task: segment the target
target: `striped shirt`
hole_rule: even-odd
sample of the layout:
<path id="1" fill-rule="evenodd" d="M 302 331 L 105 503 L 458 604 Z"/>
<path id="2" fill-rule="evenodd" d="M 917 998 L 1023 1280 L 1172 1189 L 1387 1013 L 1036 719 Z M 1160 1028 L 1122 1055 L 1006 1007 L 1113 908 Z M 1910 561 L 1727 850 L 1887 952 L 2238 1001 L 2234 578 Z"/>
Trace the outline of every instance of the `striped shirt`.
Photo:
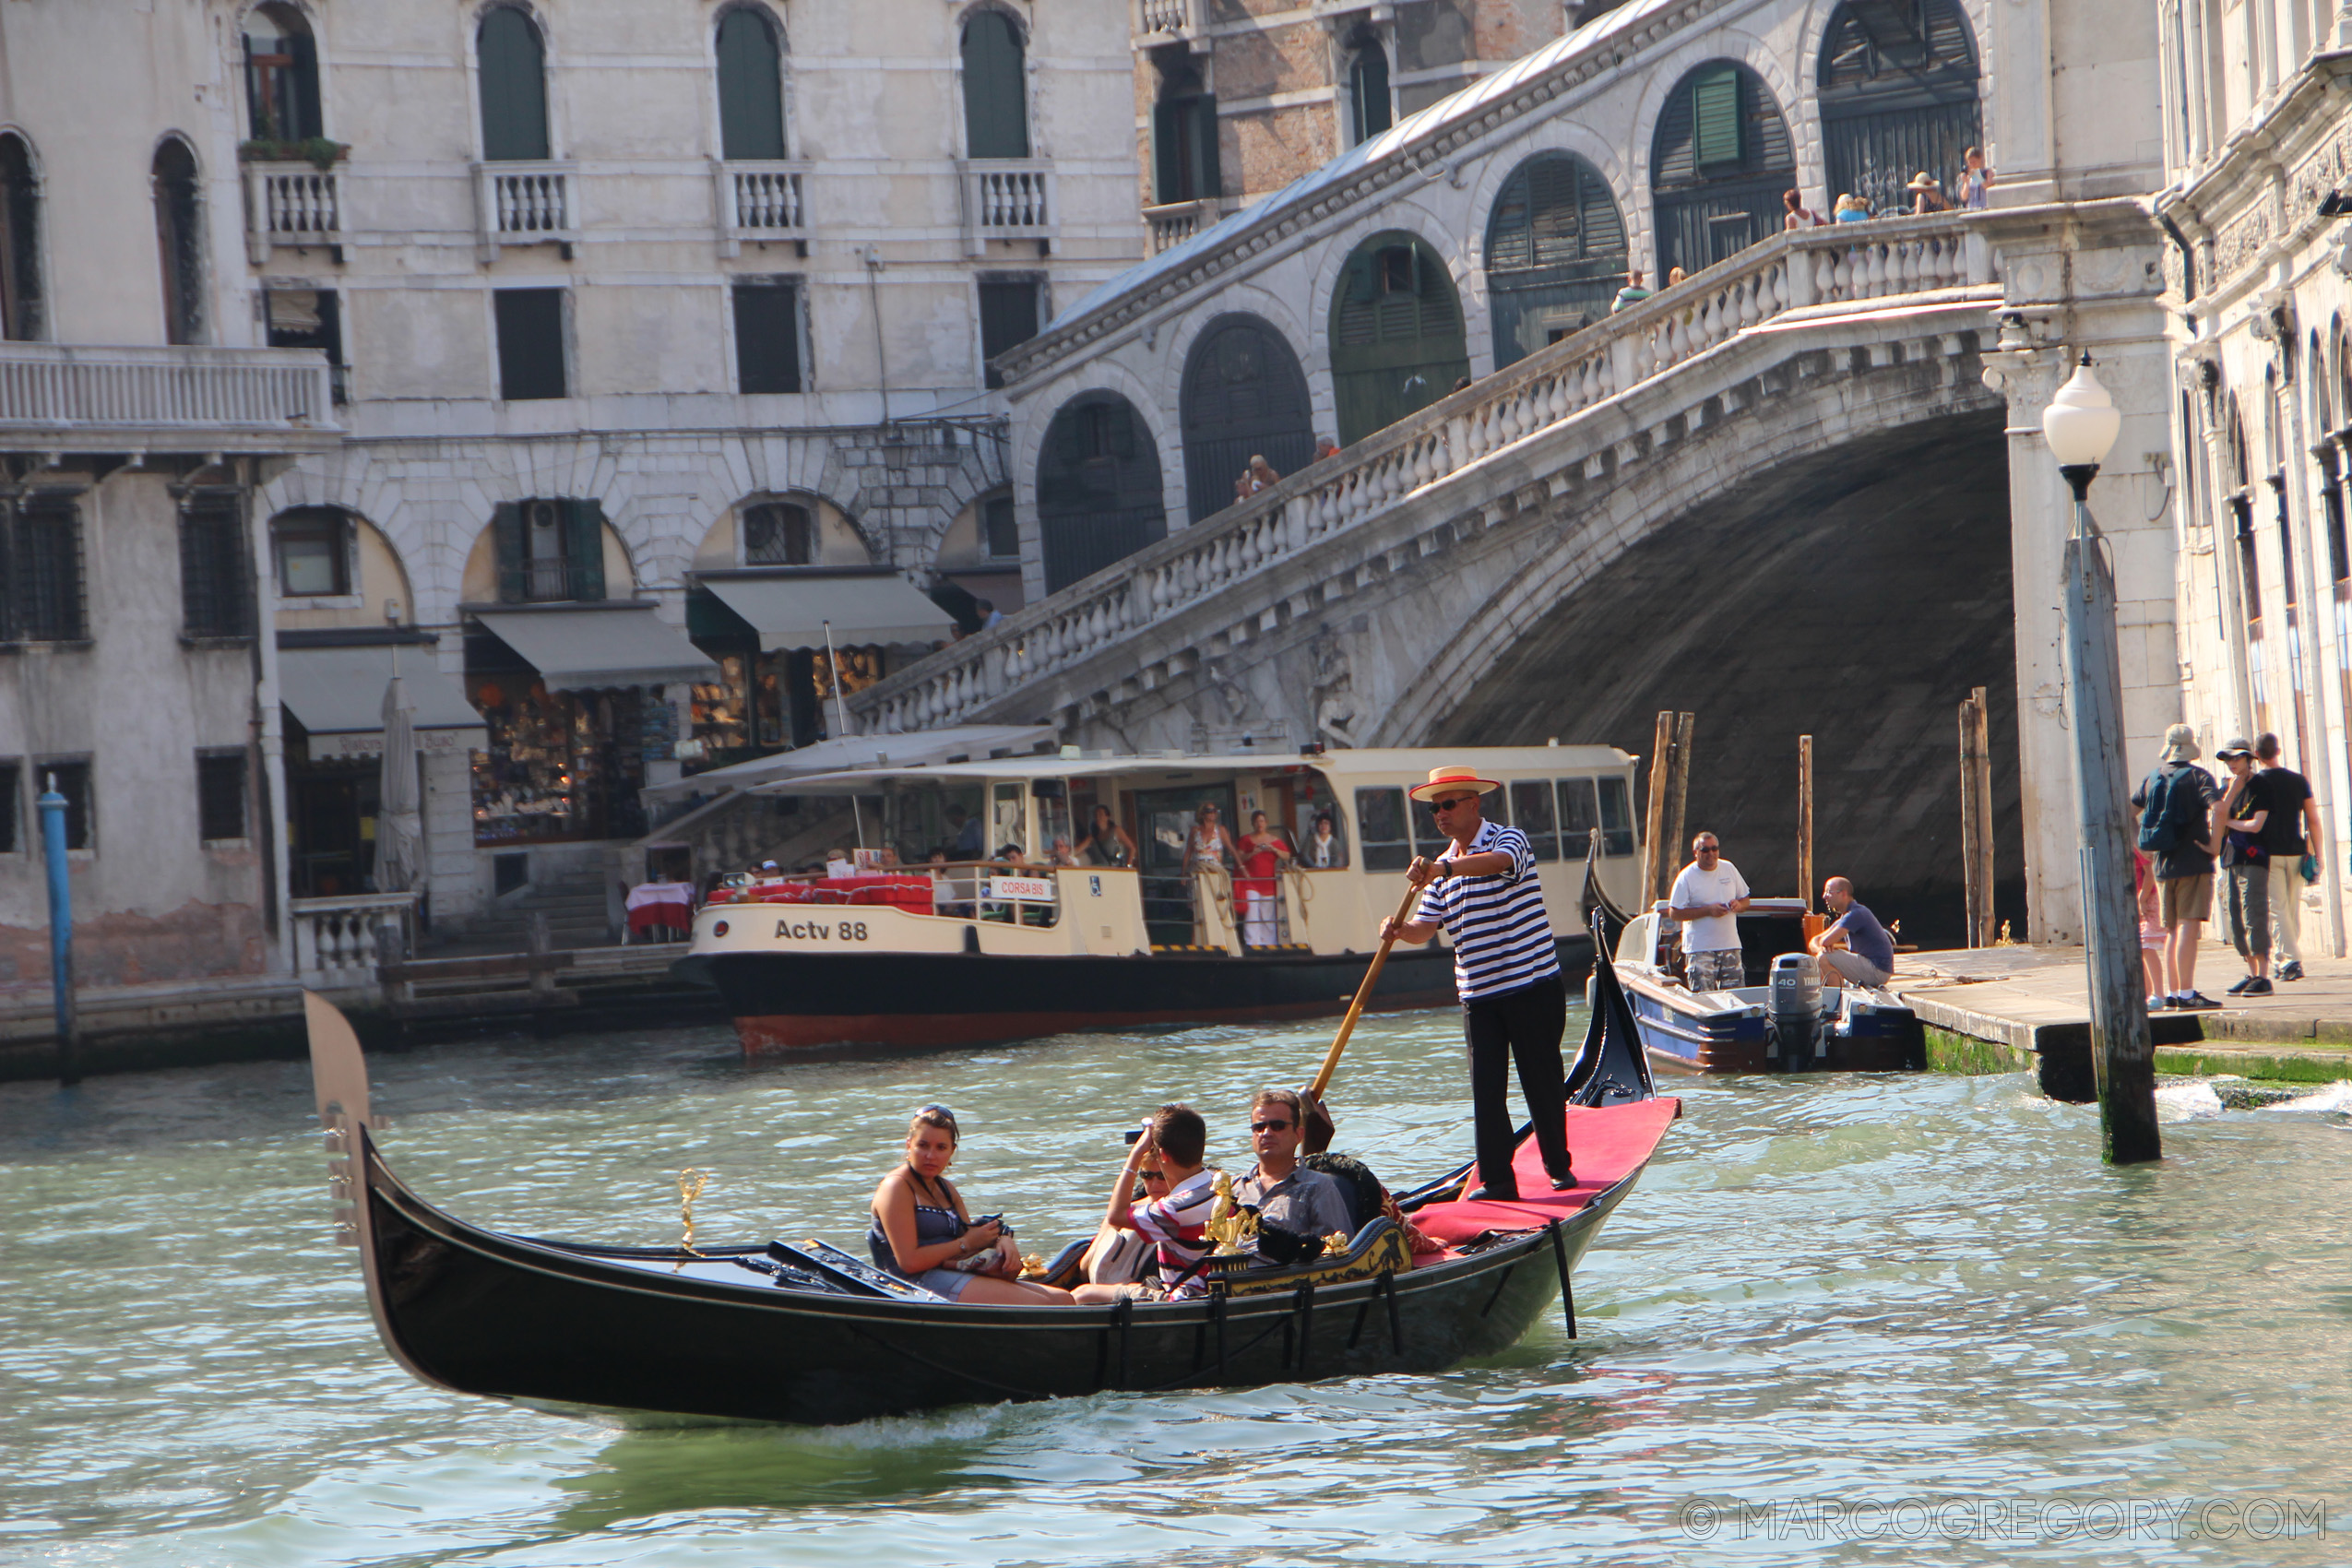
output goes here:
<path id="1" fill-rule="evenodd" d="M 1161 1198 L 1131 1206 L 1129 1214 L 1130 1226 L 1156 1244 L 1158 1265 L 1162 1282 L 1172 1289 L 1171 1301 L 1206 1294 L 1206 1281 L 1200 1272 L 1185 1273 L 1211 1247 L 1204 1229 L 1215 1208 L 1217 1169 L 1205 1167 Z"/>
<path id="2" fill-rule="evenodd" d="M 1506 852 L 1513 858 L 1513 869 L 1504 874 L 1446 876 L 1425 888 L 1414 920 L 1443 924 L 1455 949 L 1457 993 L 1465 1002 L 1517 990 L 1561 972 L 1529 840 L 1519 829 L 1484 822 L 1467 853 Z M 1449 861 L 1464 851 L 1453 845 L 1440 860 Z"/>

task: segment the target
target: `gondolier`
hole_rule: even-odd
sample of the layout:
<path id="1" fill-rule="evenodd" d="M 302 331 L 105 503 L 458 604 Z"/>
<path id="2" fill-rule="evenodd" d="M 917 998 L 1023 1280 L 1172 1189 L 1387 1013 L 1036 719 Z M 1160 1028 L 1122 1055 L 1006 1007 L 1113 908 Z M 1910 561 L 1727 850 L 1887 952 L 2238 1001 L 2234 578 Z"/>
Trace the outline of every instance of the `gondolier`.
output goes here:
<path id="1" fill-rule="evenodd" d="M 1456 988 L 1464 1006 L 1474 1106 L 1475 1144 L 1484 1196 L 1511 1199 L 1519 1195 L 1511 1161 L 1515 1142 L 1508 1104 L 1506 1065 L 1515 1063 L 1546 1171 L 1555 1191 L 1574 1186 L 1562 1114 L 1564 1073 L 1561 1050 L 1566 1001 L 1553 933 L 1543 905 L 1532 847 L 1524 832 L 1482 820 L 1480 797 L 1501 787 L 1468 766 L 1441 766 L 1409 793 L 1430 804 L 1452 845 L 1434 861 L 1416 857 L 1408 873 L 1412 885 L 1425 889 L 1412 921 L 1384 921 L 1381 935 L 1423 944 L 1443 928 L 1454 945 Z"/>

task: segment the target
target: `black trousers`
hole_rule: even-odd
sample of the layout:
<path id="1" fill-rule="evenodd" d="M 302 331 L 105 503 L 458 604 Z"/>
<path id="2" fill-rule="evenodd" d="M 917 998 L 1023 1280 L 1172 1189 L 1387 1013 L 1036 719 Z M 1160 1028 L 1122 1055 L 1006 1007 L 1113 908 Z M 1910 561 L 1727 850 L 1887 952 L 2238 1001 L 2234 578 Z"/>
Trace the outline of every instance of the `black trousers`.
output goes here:
<path id="1" fill-rule="evenodd" d="M 1506 1067 L 1514 1063 L 1547 1171 L 1564 1174 L 1571 1166 L 1564 1128 L 1564 1067 L 1561 1048 L 1564 1031 L 1566 998 L 1562 980 L 1555 975 L 1517 990 L 1465 1003 L 1465 1026 L 1474 1104 L 1475 1144 L 1481 1182 L 1511 1188 L 1515 1124 L 1509 1110 Z"/>

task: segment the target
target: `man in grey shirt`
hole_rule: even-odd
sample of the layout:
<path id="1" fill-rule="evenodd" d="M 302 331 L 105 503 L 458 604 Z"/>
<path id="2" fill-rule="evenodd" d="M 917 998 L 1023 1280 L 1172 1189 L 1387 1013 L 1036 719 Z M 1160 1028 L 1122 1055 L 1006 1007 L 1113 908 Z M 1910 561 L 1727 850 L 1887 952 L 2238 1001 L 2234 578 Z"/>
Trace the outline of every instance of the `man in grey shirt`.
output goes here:
<path id="1" fill-rule="evenodd" d="M 1322 1238 L 1336 1232 L 1353 1234 L 1354 1227 L 1344 1191 L 1329 1175 L 1299 1166 L 1297 1156 L 1304 1134 L 1302 1099 L 1295 1091 L 1266 1088 L 1253 1098 L 1250 1123 L 1257 1163 L 1234 1187 L 1235 1202 L 1258 1208 L 1260 1222 L 1298 1235 Z"/>

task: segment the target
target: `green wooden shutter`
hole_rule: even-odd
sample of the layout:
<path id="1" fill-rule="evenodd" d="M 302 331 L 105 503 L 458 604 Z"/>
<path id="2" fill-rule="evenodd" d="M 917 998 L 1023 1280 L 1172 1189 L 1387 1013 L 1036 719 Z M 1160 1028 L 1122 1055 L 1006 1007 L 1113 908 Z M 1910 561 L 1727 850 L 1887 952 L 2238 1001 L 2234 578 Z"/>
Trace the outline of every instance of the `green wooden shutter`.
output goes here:
<path id="1" fill-rule="evenodd" d="M 777 40 L 766 19 L 754 11 L 740 8 L 728 12 L 721 19 L 717 38 L 718 80 L 721 117 L 722 156 L 728 160 L 783 160 L 786 156 L 780 83 L 780 56 Z"/>
<path id="2" fill-rule="evenodd" d="M 1355 118 L 1355 140 L 1360 143 L 1391 127 L 1389 65 L 1384 50 L 1375 42 L 1360 51 L 1353 61 L 1350 73 Z"/>
<path id="3" fill-rule="evenodd" d="M 1039 286 L 1032 280 L 981 281 L 979 286 L 982 353 L 984 360 L 992 361 L 997 355 L 1036 336 L 1039 329 Z M 985 367 L 985 384 L 992 389 L 1004 386 L 1003 374 L 992 364 Z"/>
<path id="4" fill-rule="evenodd" d="M 1194 139 L 1194 162 L 1197 189 L 1193 193 L 1197 198 L 1217 197 L 1221 192 L 1221 175 L 1219 160 L 1218 120 L 1215 96 L 1202 95 L 1191 101 L 1189 119 Z"/>
<path id="5" fill-rule="evenodd" d="M 982 9 L 972 16 L 965 28 L 962 51 L 968 157 L 974 159 L 1025 159 L 1030 156 L 1026 117 L 1023 47 L 1010 19 L 999 12 Z"/>
<path id="6" fill-rule="evenodd" d="M 291 59 L 290 77 L 291 115 L 292 123 L 285 134 L 289 140 L 304 140 L 324 136 L 315 40 L 307 33 L 295 33 L 286 39 Z"/>
<path id="7" fill-rule="evenodd" d="M 1186 199 L 1182 194 L 1183 160 L 1181 143 L 1184 129 L 1179 113 L 1180 102 L 1170 101 L 1155 104 L 1153 112 L 1153 143 L 1156 199 L 1161 205 Z"/>
<path id="8" fill-rule="evenodd" d="M 541 160 L 549 157 L 542 49 L 536 29 L 519 10 L 502 5 L 484 15 L 477 40 L 484 160 Z"/>
<path id="9" fill-rule="evenodd" d="M 493 528 L 497 578 L 496 600 L 504 603 L 522 602 L 529 599 L 526 579 L 526 551 L 522 509 L 517 503 L 502 503 L 494 507 Z"/>
<path id="10" fill-rule="evenodd" d="M 798 393 L 802 390 L 798 356 L 799 342 L 797 289 L 789 282 L 737 281 L 732 290 L 740 391 L 748 394 Z"/>
<path id="11" fill-rule="evenodd" d="M 585 601 L 602 600 L 606 596 L 602 547 L 603 517 L 600 503 L 592 500 L 568 500 L 561 503 L 565 530 L 566 561 L 575 599 Z"/>
<path id="12" fill-rule="evenodd" d="M 1737 70 L 1728 67 L 1696 77 L 1693 86 L 1696 163 L 1702 166 L 1738 162 L 1742 157 L 1740 79 Z"/>

